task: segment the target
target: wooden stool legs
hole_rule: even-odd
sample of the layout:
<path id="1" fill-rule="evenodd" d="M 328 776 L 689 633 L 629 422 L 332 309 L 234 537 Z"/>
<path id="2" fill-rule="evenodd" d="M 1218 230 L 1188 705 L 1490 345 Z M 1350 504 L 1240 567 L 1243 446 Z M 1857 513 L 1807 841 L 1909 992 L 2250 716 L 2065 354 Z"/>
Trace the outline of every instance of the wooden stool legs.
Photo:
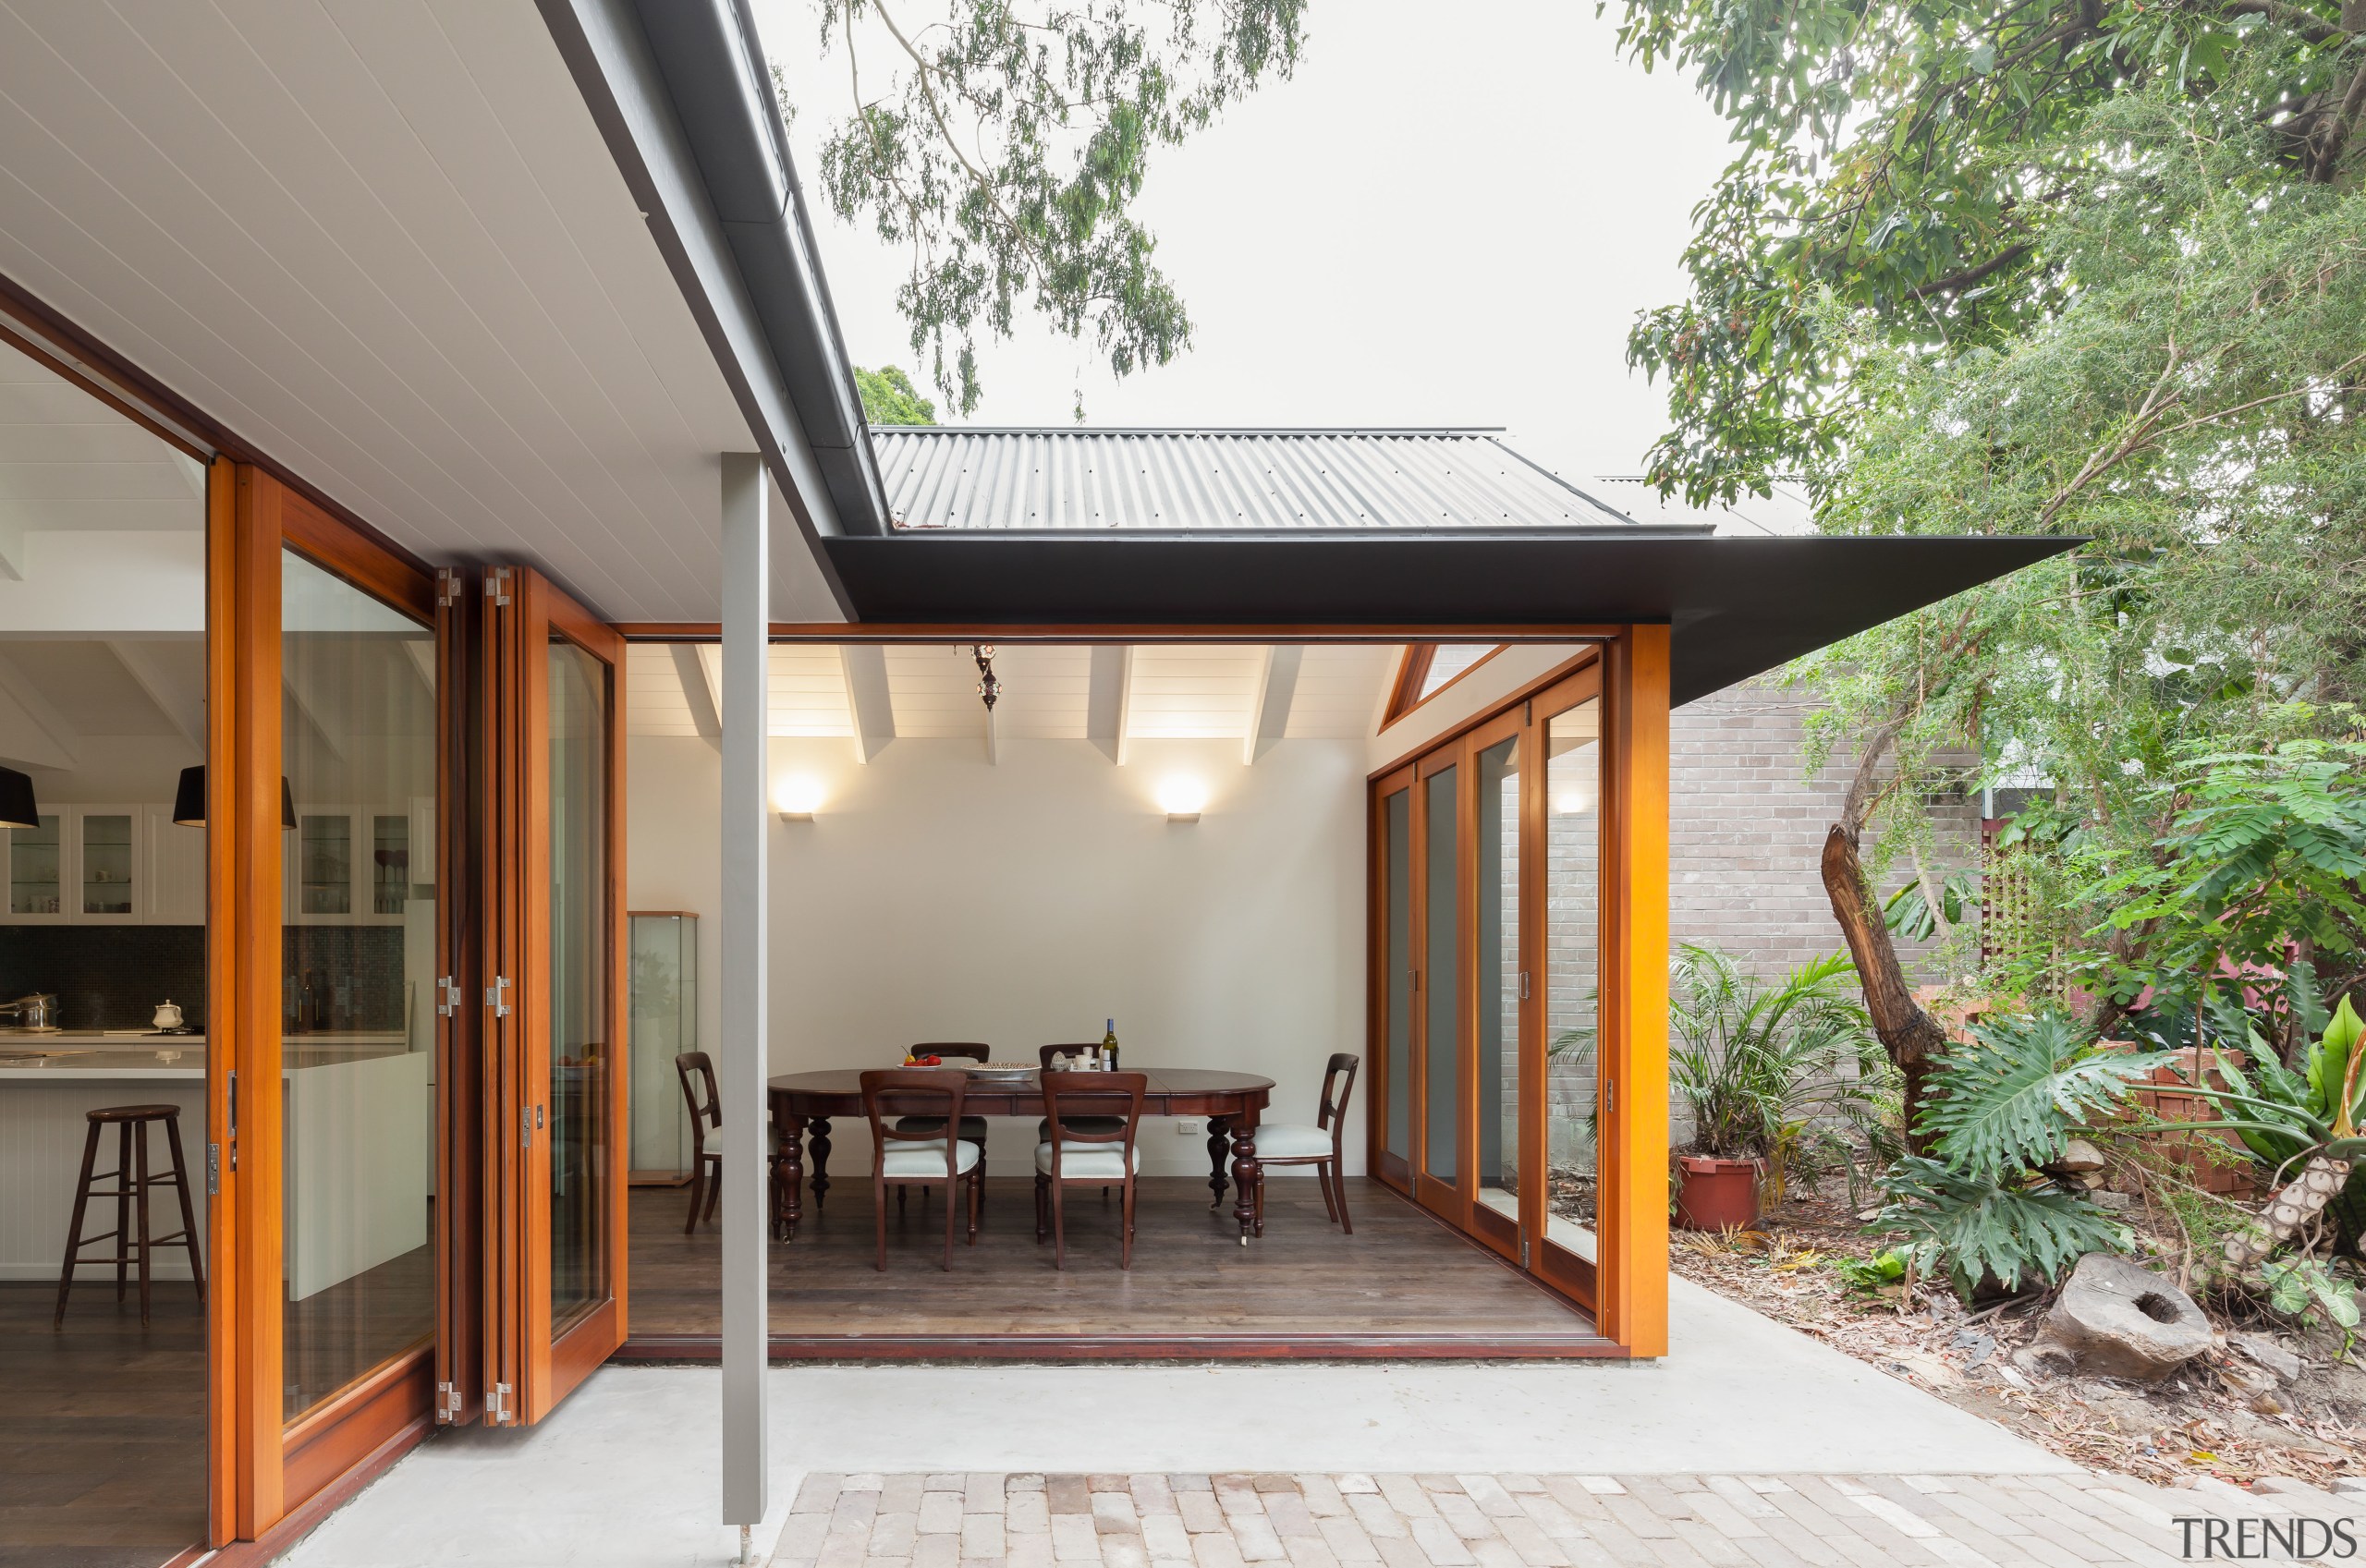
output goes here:
<path id="1" fill-rule="evenodd" d="M 195 1217 L 175 1106 L 135 1106 L 91 1111 L 53 1322 L 54 1329 L 61 1328 L 77 1267 L 114 1263 L 118 1303 L 123 1299 L 136 1261 L 142 1325 L 151 1321 L 151 1252 L 155 1246 L 182 1246 L 188 1253 L 198 1299 L 205 1300 L 203 1261 L 195 1236 Z M 175 1186 L 183 1226 L 177 1233 L 158 1238 L 151 1234 L 149 1188 L 165 1183 Z M 86 1237 L 83 1228 L 91 1197 L 114 1198 L 116 1221 L 112 1231 Z M 151 1122 L 163 1122 L 172 1165 L 167 1173 L 151 1174 L 147 1129 Z M 117 1127 L 117 1167 L 111 1173 L 95 1173 L 95 1161 L 103 1129 L 111 1123 Z M 116 1243 L 113 1255 L 82 1258 L 83 1247 L 108 1239 Z M 113 1189 L 94 1188 L 93 1181 L 113 1178 Z"/>

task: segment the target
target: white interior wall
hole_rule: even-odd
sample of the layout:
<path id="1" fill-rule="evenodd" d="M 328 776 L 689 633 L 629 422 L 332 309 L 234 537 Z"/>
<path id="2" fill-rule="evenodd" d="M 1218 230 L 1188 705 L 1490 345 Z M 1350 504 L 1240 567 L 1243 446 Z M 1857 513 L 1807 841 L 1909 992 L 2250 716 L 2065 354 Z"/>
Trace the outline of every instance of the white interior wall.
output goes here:
<path id="1" fill-rule="evenodd" d="M 1032 1060 L 1040 1043 L 1096 1039 L 1112 1015 L 1131 1064 L 1249 1069 L 1277 1080 L 1270 1119 L 1311 1123 L 1327 1056 L 1364 1049 L 1364 741 L 1289 739 L 1244 766 L 1239 740 L 1136 740 L 1122 769 L 1086 740 L 1006 740 L 991 764 L 978 741 L 898 739 L 865 766 L 845 739 L 774 737 L 770 746 L 776 795 L 792 777 L 819 788 L 821 804 L 812 822 L 773 823 L 772 1061 L 774 1071 L 896 1063 L 902 1046 L 922 1039 L 983 1039 L 1005 1060 Z M 711 929 L 718 901 L 717 752 L 696 737 L 633 735 L 628 743 L 628 906 L 698 911 Z M 1204 1127 L 1184 1136 L 1159 1120 L 1142 1133 L 1146 1173 L 1205 1174 Z M 1032 1124 L 997 1123 L 988 1158 L 996 1174 L 1031 1172 Z M 1161 784 L 1178 774 L 1201 781 L 1209 799 L 1197 824 L 1169 824 L 1156 800 Z M 708 928 L 700 940 L 702 1040 L 717 1039 L 720 941 Z M 868 1138 L 857 1125 L 834 1125 L 833 1177 L 858 1178 L 868 1170 Z M 1348 1163 L 1363 1170 L 1361 1101 L 1349 1114 Z"/>

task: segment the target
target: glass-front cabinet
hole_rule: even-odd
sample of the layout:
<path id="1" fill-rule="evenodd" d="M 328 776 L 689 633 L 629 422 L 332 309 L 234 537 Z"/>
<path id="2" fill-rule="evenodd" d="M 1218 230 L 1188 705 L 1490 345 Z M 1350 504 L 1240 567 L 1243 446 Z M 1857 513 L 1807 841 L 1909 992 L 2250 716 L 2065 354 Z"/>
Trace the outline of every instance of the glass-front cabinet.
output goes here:
<path id="1" fill-rule="evenodd" d="M 690 1125 L 679 1087 L 676 1061 L 680 1054 L 699 1050 L 698 915 L 686 912 L 635 912 L 628 914 L 629 1169 L 634 1185 L 673 1185 L 688 1180 L 691 1168 Z"/>
<path id="2" fill-rule="evenodd" d="M 61 922 L 67 917 L 65 903 L 63 819 L 55 813 L 41 813 L 37 826 L 14 828 L 0 835 L 7 855 L 8 900 L 6 912 L 11 923 Z"/>

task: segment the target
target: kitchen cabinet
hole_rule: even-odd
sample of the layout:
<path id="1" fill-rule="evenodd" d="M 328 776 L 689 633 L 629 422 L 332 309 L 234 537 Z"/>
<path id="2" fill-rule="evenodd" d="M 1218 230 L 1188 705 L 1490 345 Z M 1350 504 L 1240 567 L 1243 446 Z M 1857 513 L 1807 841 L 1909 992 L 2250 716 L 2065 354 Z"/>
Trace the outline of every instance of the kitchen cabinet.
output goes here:
<path id="1" fill-rule="evenodd" d="M 56 812 L 41 813 L 38 826 L 14 828 L 0 833 L 0 854 L 6 854 L 7 899 L 0 918 L 10 924 L 62 924 L 68 918 L 66 902 L 66 846 L 65 818 Z"/>
<path id="2" fill-rule="evenodd" d="M 398 806 L 297 806 L 297 830 L 287 835 L 283 891 L 286 918 L 289 924 L 395 925 L 403 923 L 406 906 L 411 902 L 414 879 L 433 881 L 433 802 L 408 802 Z"/>

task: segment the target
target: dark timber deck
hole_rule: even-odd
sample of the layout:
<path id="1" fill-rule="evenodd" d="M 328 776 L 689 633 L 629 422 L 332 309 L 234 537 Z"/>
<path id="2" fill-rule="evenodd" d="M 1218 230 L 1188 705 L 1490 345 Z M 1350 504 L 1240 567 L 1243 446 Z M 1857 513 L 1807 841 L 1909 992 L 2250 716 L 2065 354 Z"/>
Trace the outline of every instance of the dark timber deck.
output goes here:
<path id="1" fill-rule="evenodd" d="M 204 1316 L 187 1280 L 155 1281 L 151 1325 L 142 1329 L 135 1289 L 118 1306 L 109 1272 L 92 1268 L 81 1275 L 62 1330 L 52 1330 L 55 1282 L 0 1283 L 0 1565 L 15 1568 L 152 1568 L 203 1537 L 206 1518 Z"/>
<path id="2" fill-rule="evenodd" d="M 874 1270 L 869 1180 L 837 1175 L 822 1211 L 809 1203 L 796 1242 L 771 1248 L 771 1324 L 774 1359 L 1009 1358 L 1065 1359 L 1616 1355 L 1585 1316 L 1372 1181 L 1352 1181 L 1353 1236 L 1326 1222 L 1314 1181 L 1276 1177 L 1269 1186 L 1265 1236 L 1244 1249 L 1229 1213 L 1211 1211 L 1206 1182 L 1192 1177 L 1144 1178 L 1133 1270 L 1117 1268 L 1116 1206 L 1081 1188 L 1069 1195 L 1068 1269 L 1055 1272 L 1050 1246 L 1034 1242 L 1031 1181 L 990 1177 L 985 1218 L 975 1247 L 957 1243 L 952 1273 L 940 1271 L 942 1209 L 914 1190 L 906 1217 L 890 1219 L 888 1271 Z M 718 1353 L 720 1239 L 714 1224 L 683 1234 L 687 1189 L 640 1188 L 632 1193 L 628 1359 L 710 1359 Z"/>

